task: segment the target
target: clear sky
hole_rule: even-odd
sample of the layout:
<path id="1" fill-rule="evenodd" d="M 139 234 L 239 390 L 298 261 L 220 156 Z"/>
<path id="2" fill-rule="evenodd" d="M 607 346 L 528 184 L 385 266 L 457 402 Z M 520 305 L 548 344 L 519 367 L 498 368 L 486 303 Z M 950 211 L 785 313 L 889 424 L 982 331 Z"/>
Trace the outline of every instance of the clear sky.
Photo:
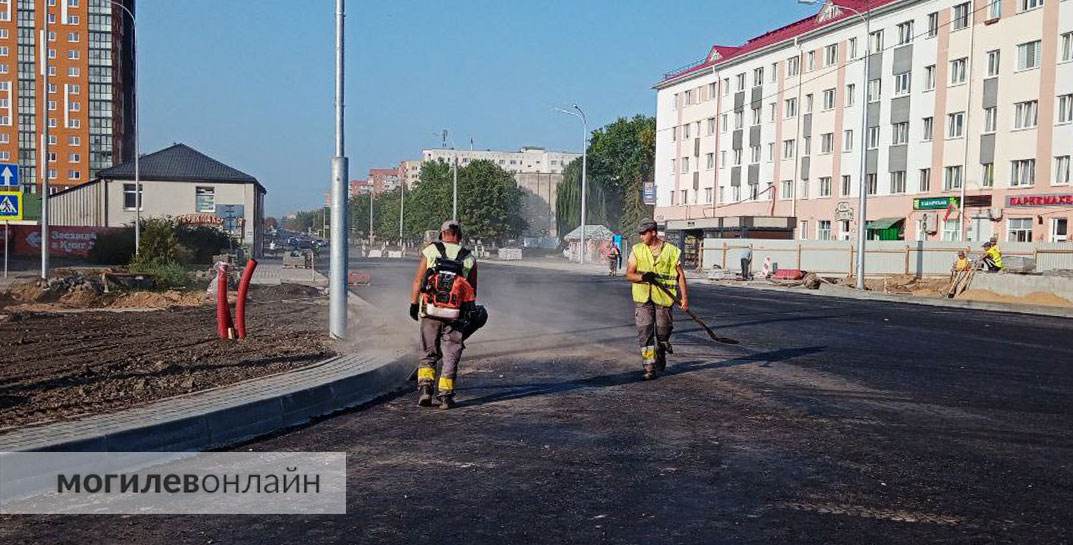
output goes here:
<path id="1" fill-rule="evenodd" d="M 656 0 L 464 1 L 347 1 L 346 147 L 351 179 L 365 178 L 369 167 L 391 167 L 404 159 L 420 159 L 420 149 L 440 146 L 440 130 L 450 128 L 458 146 L 482 149 L 514 149 L 527 145 L 579 152 L 582 138 L 579 120 L 552 111 L 553 106 L 581 105 L 595 128 L 622 116 L 655 113 L 655 92 L 650 88 L 667 71 L 703 58 L 713 43 L 736 45 L 748 38 L 813 13 L 817 9 L 788 0 Z M 319 206 L 328 187 L 334 143 L 333 106 L 334 0 L 138 0 L 141 81 L 142 153 L 148 153 L 180 141 L 254 176 L 268 188 L 267 206 L 270 216 Z"/>

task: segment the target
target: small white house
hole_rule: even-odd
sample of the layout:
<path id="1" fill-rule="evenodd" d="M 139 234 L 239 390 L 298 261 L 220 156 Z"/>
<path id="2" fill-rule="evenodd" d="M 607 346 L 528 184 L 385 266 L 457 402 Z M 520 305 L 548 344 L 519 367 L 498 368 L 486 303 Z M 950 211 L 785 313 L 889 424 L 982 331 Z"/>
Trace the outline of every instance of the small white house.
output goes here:
<path id="1" fill-rule="evenodd" d="M 214 225 L 231 233 L 250 247 L 254 256 L 261 255 L 265 189 L 254 177 L 215 160 L 184 144 L 175 144 L 170 147 L 141 157 L 139 163 L 139 174 L 141 189 L 141 216 L 145 218 L 170 216 L 186 223 Z M 118 227 L 134 224 L 137 213 L 136 187 L 133 161 L 102 170 L 93 181 L 51 195 L 48 200 L 50 223 L 55 226 Z"/>

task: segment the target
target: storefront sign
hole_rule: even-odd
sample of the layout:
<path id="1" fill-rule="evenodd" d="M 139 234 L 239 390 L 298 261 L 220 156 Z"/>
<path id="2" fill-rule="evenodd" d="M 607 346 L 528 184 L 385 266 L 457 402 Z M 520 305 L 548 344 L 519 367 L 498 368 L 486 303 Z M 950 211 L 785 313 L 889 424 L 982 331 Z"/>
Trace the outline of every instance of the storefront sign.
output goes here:
<path id="1" fill-rule="evenodd" d="M 1073 206 L 1073 194 L 1050 194 L 1048 195 L 1039 195 L 1007 196 L 1007 207 L 1028 207 L 1051 206 Z"/>
<path id="2" fill-rule="evenodd" d="M 88 257 L 90 251 L 95 245 L 98 235 L 117 230 L 113 228 L 50 226 L 49 232 L 50 244 L 50 254 L 59 257 Z M 30 225 L 14 225 L 10 227 L 13 245 L 12 250 L 15 255 L 32 256 L 40 254 L 41 242 L 40 227 Z"/>
<path id="3" fill-rule="evenodd" d="M 933 197 L 931 198 L 915 198 L 913 201 L 914 210 L 938 210 L 947 209 L 951 206 L 955 208 L 959 207 L 960 201 L 958 197 Z"/>
<path id="4" fill-rule="evenodd" d="M 200 214 L 190 214 L 180 215 L 176 217 L 176 221 L 181 224 L 190 225 L 205 225 L 218 226 L 223 224 L 223 220 L 214 214 L 206 213 L 202 213 Z"/>

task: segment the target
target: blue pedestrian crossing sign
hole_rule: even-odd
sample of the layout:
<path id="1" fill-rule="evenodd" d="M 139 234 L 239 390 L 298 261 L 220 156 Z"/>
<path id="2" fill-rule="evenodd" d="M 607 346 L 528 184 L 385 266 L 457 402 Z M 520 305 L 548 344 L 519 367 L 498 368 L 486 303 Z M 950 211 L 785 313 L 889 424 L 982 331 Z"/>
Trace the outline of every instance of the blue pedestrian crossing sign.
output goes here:
<path id="1" fill-rule="evenodd" d="M 0 191 L 0 221 L 21 221 L 23 218 L 23 210 L 22 201 L 23 193 L 20 191 Z"/>
<path id="2" fill-rule="evenodd" d="M 0 187 L 19 187 L 18 164 L 0 163 Z"/>

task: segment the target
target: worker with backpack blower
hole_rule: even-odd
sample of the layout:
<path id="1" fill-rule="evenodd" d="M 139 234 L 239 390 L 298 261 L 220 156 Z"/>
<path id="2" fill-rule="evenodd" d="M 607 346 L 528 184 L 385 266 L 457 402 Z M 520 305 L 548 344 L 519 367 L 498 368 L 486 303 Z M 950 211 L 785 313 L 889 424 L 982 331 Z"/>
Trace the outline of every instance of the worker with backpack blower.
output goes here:
<path id="1" fill-rule="evenodd" d="M 477 262 L 471 252 L 461 245 L 462 230 L 458 221 L 448 220 L 441 225 L 439 240 L 425 247 L 414 278 L 411 292 L 410 317 L 420 323 L 420 335 L 422 355 L 417 372 L 419 399 L 419 406 L 432 406 L 434 397 L 433 388 L 436 377 L 436 364 L 443 359 L 435 397 L 441 409 L 451 409 L 454 405 L 455 380 L 464 345 L 463 341 L 486 322 L 487 314 L 483 307 L 476 304 Z"/>

